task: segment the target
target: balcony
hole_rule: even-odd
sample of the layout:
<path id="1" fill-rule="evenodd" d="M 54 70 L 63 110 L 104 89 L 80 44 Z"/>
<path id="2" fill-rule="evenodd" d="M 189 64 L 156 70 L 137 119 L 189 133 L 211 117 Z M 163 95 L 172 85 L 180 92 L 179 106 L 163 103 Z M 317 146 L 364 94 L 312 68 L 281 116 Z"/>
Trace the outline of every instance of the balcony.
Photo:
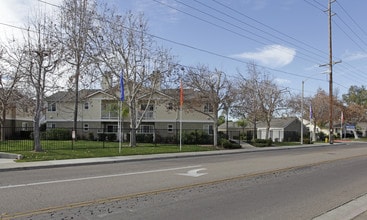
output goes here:
<path id="1" fill-rule="evenodd" d="M 141 118 L 143 116 L 143 118 L 141 119 L 146 120 L 153 120 L 155 119 L 155 115 L 153 111 L 146 111 L 144 115 L 143 114 L 143 112 L 138 112 L 138 118 Z"/>
<path id="2" fill-rule="evenodd" d="M 102 111 L 101 115 L 101 119 L 110 119 L 117 120 L 118 118 L 118 113 L 114 111 Z"/>

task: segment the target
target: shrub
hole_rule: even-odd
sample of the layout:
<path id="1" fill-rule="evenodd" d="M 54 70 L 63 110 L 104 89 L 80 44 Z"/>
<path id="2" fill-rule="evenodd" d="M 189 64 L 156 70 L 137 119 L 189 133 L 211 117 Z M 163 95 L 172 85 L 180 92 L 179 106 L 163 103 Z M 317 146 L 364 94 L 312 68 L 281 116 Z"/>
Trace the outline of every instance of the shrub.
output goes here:
<path id="1" fill-rule="evenodd" d="M 88 140 L 92 140 L 93 142 L 94 138 L 94 134 L 91 132 L 89 133 L 88 134 Z"/>
<path id="2" fill-rule="evenodd" d="M 53 128 L 55 129 L 46 130 L 45 132 L 41 132 L 41 139 L 44 140 L 71 140 L 71 134 L 70 130 L 63 128 Z"/>
<path id="3" fill-rule="evenodd" d="M 107 135 L 107 140 L 111 142 L 116 140 L 117 137 L 115 133 L 110 133 L 108 134 Z"/>
<path id="4" fill-rule="evenodd" d="M 184 132 L 182 137 L 183 143 L 188 144 L 211 144 L 213 143 L 213 139 L 212 136 L 211 136 L 204 131 L 200 130 L 196 130 L 194 131 L 188 132 Z"/>
<path id="5" fill-rule="evenodd" d="M 254 146 L 257 147 L 267 147 L 272 146 L 273 142 L 272 139 L 255 139 L 255 141 L 253 143 Z"/>
<path id="6" fill-rule="evenodd" d="M 241 145 L 236 143 L 230 142 L 229 140 L 225 139 L 220 139 L 219 143 L 223 148 L 228 149 L 240 149 L 241 147 Z"/>
<path id="7" fill-rule="evenodd" d="M 106 141 L 107 135 L 107 134 L 102 133 L 98 133 L 97 135 L 98 141 Z"/>
<path id="8" fill-rule="evenodd" d="M 309 138 L 304 138 L 303 141 L 304 144 L 312 144 L 312 143 Z"/>
<path id="9" fill-rule="evenodd" d="M 136 141 L 140 143 L 152 143 L 153 141 L 153 134 L 136 134 Z"/>

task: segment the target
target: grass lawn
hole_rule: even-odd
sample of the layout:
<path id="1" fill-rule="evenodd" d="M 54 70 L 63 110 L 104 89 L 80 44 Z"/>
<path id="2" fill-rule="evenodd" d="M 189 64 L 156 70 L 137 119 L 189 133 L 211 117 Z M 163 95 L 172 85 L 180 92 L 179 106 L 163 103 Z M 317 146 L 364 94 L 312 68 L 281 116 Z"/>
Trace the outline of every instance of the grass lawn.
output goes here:
<path id="1" fill-rule="evenodd" d="M 135 147 L 122 146 L 120 154 L 119 149 L 118 143 L 112 142 L 106 142 L 103 147 L 91 147 L 91 143 L 88 141 L 79 141 L 75 143 L 72 148 L 68 148 L 63 147 L 55 148 L 56 144 L 59 146 L 66 146 L 62 145 L 62 141 L 53 141 L 56 143 L 48 143 L 52 145 L 48 145 L 42 144 L 43 152 L 35 152 L 32 150 L 20 150 L 12 149 L 11 153 L 19 154 L 23 155 L 23 159 L 16 161 L 20 162 L 41 161 L 50 160 L 75 159 L 80 158 L 108 157 L 117 156 L 140 155 L 167 153 L 192 152 L 217 150 L 214 147 L 210 146 L 186 145 L 182 146 L 181 152 L 178 145 L 165 145 L 143 144 L 139 144 Z"/>

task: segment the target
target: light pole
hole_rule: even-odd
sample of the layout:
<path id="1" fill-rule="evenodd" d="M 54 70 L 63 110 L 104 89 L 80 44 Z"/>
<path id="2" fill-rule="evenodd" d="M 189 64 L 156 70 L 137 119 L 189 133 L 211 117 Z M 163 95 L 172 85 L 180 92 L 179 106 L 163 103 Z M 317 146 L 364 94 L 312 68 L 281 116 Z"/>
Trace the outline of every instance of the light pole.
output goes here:
<path id="1" fill-rule="evenodd" d="M 303 143 L 303 137 L 304 131 L 303 127 L 304 127 L 303 123 L 304 117 L 303 118 L 304 114 L 304 83 L 313 76 L 317 74 L 315 74 L 303 80 L 302 81 L 302 89 L 301 106 L 301 146 Z M 311 133 L 310 135 L 310 142 L 311 140 Z M 311 120 L 310 118 L 310 122 L 311 124 Z M 311 130 L 311 125 L 310 128 Z"/>
<path id="2" fill-rule="evenodd" d="M 303 133 L 304 133 L 303 128 L 303 126 L 304 128 L 303 123 L 304 105 L 303 107 L 304 103 L 304 82 L 306 81 L 302 80 L 302 90 L 301 105 L 301 145 L 303 145 Z"/>

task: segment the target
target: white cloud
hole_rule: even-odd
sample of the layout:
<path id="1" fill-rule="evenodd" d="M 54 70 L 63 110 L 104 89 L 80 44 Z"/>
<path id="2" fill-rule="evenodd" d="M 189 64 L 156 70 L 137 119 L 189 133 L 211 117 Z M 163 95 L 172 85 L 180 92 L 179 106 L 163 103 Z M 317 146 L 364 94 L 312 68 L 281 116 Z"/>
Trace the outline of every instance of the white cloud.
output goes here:
<path id="1" fill-rule="evenodd" d="M 292 48 L 290 48 L 280 45 L 270 45 L 259 49 L 258 50 L 257 52 L 245 52 L 241 54 L 234 55 L 233 57 L 239 58 L 242 59 L 249 59 L 254 60 L 262 64 L 263 65 L 271 67 L 282 67 L 287 65 L 291 63 L 293 60 L 296 54 L 296 50 Z"/>
<path id="2" fill-rule="evenodd" d="M 160 0 L 161 4 L 157 4 L 157 2 L 154 2 L 150 0 L 134 0 L 133 3 L 133 7 L 138 11 L 142 12 L 146 15 L 147 15 L 152 18 L 150 19 L 158 20 L 160 24 L 163 22 L 167 22 L 174 23 L 178 20 L 179 12 L 175 9 L 173 8 L 180 8 L 179 4 L 171 0 L 165 0 L 161 1 Z M 167 7 L 167 5 L 171 6 L 173 7 Z"/>
<path id="3" fill-rule="evenodd" d="M 291 81 L 289 79 L 279 78 L 275 78 L 274 81 L 279 85 L 291 84 Z"/>
<path id="4" fill-rule="evenodd" d="M 367 58 L 367 53 L 361 52 L 356 52 L 352 53 L 354 52 L 345 51 L 345 52 L 342 57 L 343 57 L 342 59 L 346 61 L 351 61 L 363 59 Z"/>

